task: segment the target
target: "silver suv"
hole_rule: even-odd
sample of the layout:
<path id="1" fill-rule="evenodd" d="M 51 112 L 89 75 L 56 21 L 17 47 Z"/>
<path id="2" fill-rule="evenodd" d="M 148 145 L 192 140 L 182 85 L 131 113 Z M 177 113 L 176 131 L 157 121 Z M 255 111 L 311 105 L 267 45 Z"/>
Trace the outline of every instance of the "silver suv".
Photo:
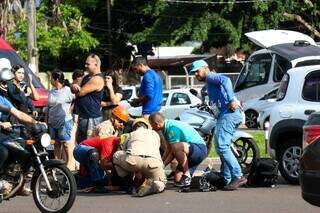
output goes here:
<path id="1" fill-rule="evenodd" d="M 302 127 L 310 114 L 315 111 L 320 111 L 320 65 L 315 66 L 306 66 L 290 69 L 281 80 L 276 102 L 270 111 L 270 124 L 268 138 L 268 142 L 270 154 L 279 161 L 279 169 L 283 177 L 290 183 L 299 184 L 299 162 L 302 152 L 302 143 L 303 131 Z"/>

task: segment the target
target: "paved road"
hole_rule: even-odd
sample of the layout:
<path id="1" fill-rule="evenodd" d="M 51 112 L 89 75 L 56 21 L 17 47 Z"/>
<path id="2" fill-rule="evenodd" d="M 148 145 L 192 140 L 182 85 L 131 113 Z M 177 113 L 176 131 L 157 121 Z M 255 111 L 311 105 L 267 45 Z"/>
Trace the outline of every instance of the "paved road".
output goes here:
<path id="1" fill-rule="evenodd" d="M 170 188 L 163 193 L 143 198 L 136 198 L 122 193 L 101 195 L 99 194 L 78 194 L 74 205 L 70 212 L 83 213 L 106 213 L 110 212 L 119 213 L 156 213 L 161 212 L 165 213 L 169 212 L 200 213 L 200 212 L 229 213 L 257 212 L 262 213 L 300 213 L 304 212 L 313 213 L 318 213 L 320 209 L 309 204 L 302 200 L 300 193 L 300 187 L 281 184 L 274 188 L 242 188 L 236 191 L 231 192 L 227 191 L 205 192 L 179 193 L 174 188 Z M 0 204 L 0 212 L 5 213 L 22 213 L 20 212 L 31 213 L 38 212 L 33 202 L 32 197 L 27 197 L 23 198 L 19 197 L 11 201 Z"/>
<path id="2" fill-rule="evenodd" d="M 163 193 L 142 198 L 137 198 L 123 193 L 95 194 L 86 194 L 78 193 L 76 201 L 70 212 L 79 213 L 156 213 L 176 213 L 180 212 L 187 213 L 245 213 L 251 212 L 266 213 L 300 213 L 305 212 L 312 213 L 316 213 L 320 212 L 320 208 L 310 205 L 301 198 L 301 193 L 300 186 L 287 185 L 280 176 L 278 187 L 272 188 L 242 188 L 236 191 L 197 192 L 185 193 L 180 193 L 169 183 L 167 190 Z M 29 197 L 18 197 L 8 202 L 3 202 L 0 206 L 0 213 L 31 213 L 38 212 L 31 196 Z M 210 162 L 216 169 L 219 165 L 219 161 L 210 159 L 200 166 L 201 170 Z"/>

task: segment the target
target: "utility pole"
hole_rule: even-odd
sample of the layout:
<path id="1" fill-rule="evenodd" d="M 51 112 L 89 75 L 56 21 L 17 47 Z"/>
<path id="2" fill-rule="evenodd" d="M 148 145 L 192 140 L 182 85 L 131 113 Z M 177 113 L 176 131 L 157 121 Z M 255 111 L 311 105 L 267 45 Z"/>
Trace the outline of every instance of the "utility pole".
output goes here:
<path id="1" fill-rule="evenodd" d="M 28 26 L 27 36 L 28 50 L 28 61 L 29 65 L 36 75 L 38 75 L 38 67 L 37 54 L 36 35 L 36 15 L 35 0 L 28 0 L 27 3 Z"/>
<path id="2" fill-rule="evenodd" d="M 107 40 L 108 44 L 108 56 L 109 68 L 112 68 L 112 47 L 111 34 L 112 36 L 111 29 L 111 0 L 106 0 L 107 2 L 107 24 L 108 32 L 107 36 L 108 36 Z"/>

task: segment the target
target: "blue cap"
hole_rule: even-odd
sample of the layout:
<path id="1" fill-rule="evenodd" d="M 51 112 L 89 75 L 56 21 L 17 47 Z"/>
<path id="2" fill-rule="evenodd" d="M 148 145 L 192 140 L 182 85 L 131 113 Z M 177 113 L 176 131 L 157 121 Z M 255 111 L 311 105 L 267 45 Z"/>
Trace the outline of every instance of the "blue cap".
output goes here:
<path id="1" fill-rule="evenodd" d="M 190 70 L 189 74 L 193 74 L 194 73 L 199 69 L 203 67 L 208 67 L 208 64 L 203 60 L 196 60 L 198 61 L 194 61 L 191 66 L 191 72 Z"/>

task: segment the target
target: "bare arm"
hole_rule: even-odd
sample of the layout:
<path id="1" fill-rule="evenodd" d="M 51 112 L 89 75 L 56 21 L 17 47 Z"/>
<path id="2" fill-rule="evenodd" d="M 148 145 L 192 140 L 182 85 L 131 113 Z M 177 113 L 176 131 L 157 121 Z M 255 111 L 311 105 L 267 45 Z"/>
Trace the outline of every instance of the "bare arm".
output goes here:
<path id="1" fill-rule="evenodd" d="M 98 76 L 94 76 L 96 77 L 92 77 L 86 84 L 82 86 L 76 94 L 78 96 L 84 96 L 89 93 L 96 91 L 100 91 L 104 86 L 104 82 L 102 78 Z"/>
<path id="2" fill-rule="evenodd" d="M 30 95 L 32 99 L 32 100 L 36 101 L 40 99 L 40 97 L 35 87 L 33 86 L 32 81 L 32 76 L 33 75 L 29 74 L 29 84 L 28 91 L 29 89 L 28 94 L 30 90 Z"/>
<path id="3" fill-rule="evenodd" d="M 102 159 L 100 162 L 100 165 L 102 169 L 107 170 L 111 170 L 113 167 L 112 162 L 108 160 L 105 158 L 106 159 Z"/>
<path id="4" fill-rule="evenodd" d="M 22 122 L 28 124 L 35 124 L 36 122 L 36 120 L 35 120 L 30 116 L 21 111 L 17 110 L 17 109 L 13 107 L 10 109 L 10 113 L 20 120 Z"/>
<path id="5" fill-rule="evenodd" d="M 165 166 L 169 164 L 173 159 L 174 158 L 171 146 L 169 145 L 167 145 L 167 147 L 163 156 L 162 159 Z"/>

